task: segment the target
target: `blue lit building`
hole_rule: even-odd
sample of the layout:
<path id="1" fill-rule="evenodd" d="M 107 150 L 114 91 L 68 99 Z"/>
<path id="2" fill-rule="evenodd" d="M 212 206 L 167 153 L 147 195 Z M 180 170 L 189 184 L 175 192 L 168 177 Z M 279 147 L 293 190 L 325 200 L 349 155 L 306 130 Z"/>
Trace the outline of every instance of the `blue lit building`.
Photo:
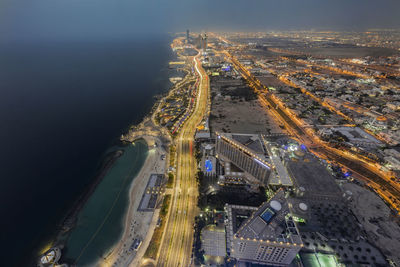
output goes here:
<path id="1" fill-rule="evenodd" d="M 228 133 L 221 134 L 217 133 L 216 144 L 216 153 L 219 159 L 232 162 L 237 167 L 244 171 L 246 178 L 250 181 L 262 184 L 267 184 L 271 171 L 270 163 L 266 159 L 264 149 L 260 139 L 256 135 L 234 134 L 226 134 Z"/>

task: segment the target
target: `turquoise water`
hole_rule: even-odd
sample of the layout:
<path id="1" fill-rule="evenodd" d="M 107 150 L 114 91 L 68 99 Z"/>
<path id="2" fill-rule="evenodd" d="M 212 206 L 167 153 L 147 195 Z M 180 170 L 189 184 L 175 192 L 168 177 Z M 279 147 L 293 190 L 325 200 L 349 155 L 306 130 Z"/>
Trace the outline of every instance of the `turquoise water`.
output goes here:
<path id="1" fill-rule="evenodd" d="M 78 266 L 89 266 L 101 257 L 104 257 L 110 248 L 118 241 L 122 234 L 124 215 L 129 203 L 129 189 L 130 185 L 142 167 L 148 155 L 148 148 L 145 140 L 137 140 L 134 145 L 129 145 L 123 148 L 125 154 L 118 158 L 112 167 L 105 176 L 83 208 L 78 216 L 77 225 L 72 231 L 68 239 L 65 252 L 66 259 L 74 261 Z"/>

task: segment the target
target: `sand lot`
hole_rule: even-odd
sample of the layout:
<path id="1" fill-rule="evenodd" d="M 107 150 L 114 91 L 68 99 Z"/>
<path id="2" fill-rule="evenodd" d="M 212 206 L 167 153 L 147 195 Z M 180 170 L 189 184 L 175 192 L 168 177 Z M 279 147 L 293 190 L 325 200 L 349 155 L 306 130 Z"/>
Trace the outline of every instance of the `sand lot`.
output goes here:
<path id="1" fill-rule="evenodd" d="M 398 265 L 400 264 L 400 227 L 391 214 L 390 210 L 384 202 L 374 193 L 360 186 L 351 183 L 343 184 L 344 189 L 353 192 L 353 200 L 350 206 L 364 228 L 368 235 L 369 240 L 373 243 L 375 243 L 388 258 L 392 260 Z"/>
<path id="2" fill-rule="evenodd" d="M 232 100 L 226 97 L 216 96 L 212 101 L 210 121 L 210 126 L 212 131 L 243 133 L 269 134 L 272 133 L 285 133 L 274 120 L 273 116 L 266 109 L 262 107 L 258 100 L 252 100 L 248 101 L 240 100 Z"/>

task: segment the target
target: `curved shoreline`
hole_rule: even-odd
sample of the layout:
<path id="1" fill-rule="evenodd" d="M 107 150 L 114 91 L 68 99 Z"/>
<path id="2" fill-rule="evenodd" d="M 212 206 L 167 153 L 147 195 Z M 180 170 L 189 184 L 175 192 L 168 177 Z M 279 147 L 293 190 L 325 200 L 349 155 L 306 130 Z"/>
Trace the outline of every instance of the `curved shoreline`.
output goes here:
<path id="1" fill-rule="evenodd" d="M 68 232 L 60 233 L 61 239 L 59 239 L 59 244 L 63 244 L 64 247 L 63 256 L 60 262 L 63 263 L 72 264 L 73 267 L 82 255 L 76 256 L 76 241 L 71 249 L 75 250 L 74 254 L 67 253 L 69 249 L 68 245 L 72 245 L 68 242 L 73 234 L 75 241 L 79 235 L 76 234 L 83 229 L 76 228 L 76 223 L 79 223 L 80 217 L 82 213 L 86 208 L 89 202 L 91 207 L 93 203 L 97 203 L 97 201 L 90 199 L 96 196 L 96 200 L 99 196 L 103 196 L 104 190 L 111 191 L 107 190 L 108 186 L 104 187 L 104 185 L 98 187 L 103 181 L 110 185 L 110 181 L 112 181 L 115 175 L 115 171 L 109 171 L 115 166 L 119 167 L 116 170 L 117 174 L 121 167 L 125 169 L 124 179 L 130 179 L 117 186 L 121 191 L 121 198 L 123 197 L 126 201 L 121 202 L 119 195 L 115 200 L 113 196 L 113 198 L 115 203 L 119 202 L 118 206 L 122 206 L 125 211 L 128 205 L 129 193 L 128 186 L 132 184 L 135 180 L 138 174 L 143 167 L 148 157 L 148 148 L 149 150 L 148 142 L 142 138 L 138 138 L 134 141 L 136 142 L 140 141 L 141 145 L 140 151 L 137 151 L 132 154 L 133 150 L 125 151 L 124 148 L 125 147 L 131 146 L 131 143 L 127 143 L 123 144 L 110 152 L 112 156 L 103 162 L 106 162 L 105 166 L 101 168 L 101 172 L 97 179 L 98 180 L 96 185 L 92 184 L 90 190 L 87 191 L 85 197 L 86 197 L 85 202 L 80 204 L 79 210 L 75 210 L 74 213 L 75 224 Z M 122 225 L 123 227 L 124 219 L 121 217 L 126 213 L 123 210 L 121 216 L 115 217 L 112 218 L 117 219 L 116 223 L 121 223 L 121 231 L 112 231 L 114 236 L 107 236 L 116 242 L 119 240 L 123 232 Z M 141 159 L 141 165 L 137 166 L 136 167 L 136 163 L 131 162 L 131 157 L 134 155 L 139 155 L 144 148 L 146 152 L 145 157 Z M 100 250 L 103 256 L 99 255 L 100 257 L 104 257 L 104 252 L 108 251 L 110 247 L 113 247 L 113 243 L 108 243 L 105 247 L 99 246 Z M 109 213 L 115 208 L 111 207 L 105 218 L 99 216 L 99 219 L 103 218 L 103 224 L 106 220 L 109 221 L 108 217 Z M 92 263 L 84 263 L 85 266 L 92 266 Z M 96 232 L 97 231 L 103 228 L 101 224 Z M 105 234 L 109 235 L 109 230 L 106 230 Z M 87 261 L 88 257 L 87 254 L 84 261 Z M 96 257 L 94 257 L 93 262 L 97 261 Z M 120 157 L 125 154 L 127 158 Z M 116 161 L 121 158 L 122 162 Z M 90 239 L 87 244 L 92 243 Z M 134 175 L 130 175 L 131 171 Z M 90 253 L 94 255 L 92 250 Z M 84 211 L 83 215 L 87 214 Z M 97 235 L 95 232 L 93 236 Z M 109 174 L 112 177 L 108 177 Z M 95 247 L 99 247 L 96 244 Z M 128 173 L 126 172 L 128 169 Z M 117 184 L 113 184 L 113 186 Z M 89 256 L 90 258 L 93 256 Z"/>
<path id="2" fill-rule="evenodd" d="M 116 160 L 124 154 L 123 150 L 118 149 L 118 150 L 111 152 L 106 155 L 104 160 L 101 166 L 98 171 L 98 174 L 94 177 L 96 177 L 92 183 L 90 183 L 89 187 L 83 192 L 75 202 L 67 213 L 65 217 L 60 225 L 61 229 L 61 233 L 58 235 L 64 235 L 70 231 L 74 227 L 79 213 L 95 191 L 97 187 L 101 182 L 108 172 L 113 166 Z"/>
<path id="3" fill-rule="evenodd" d="M 142 167 L 139 172 L 135 177 L 129 188 L 129 204 L 125 213 L 122 227 L 124 229 L 118 241 L 111 247 L 104 259 L 100 259 L 96 264 L 96 266 L 109 266 L 115 263 L 118 263 L 118 259 L 120 259 L 124 249 L 124 244 L 125 246 L 127 241 L 129 244 L 129 238 L 133 239 L 133 232 L 142 237 L 142 239 L 146 238 L 146 234 L 150 225 L 151 224 L 142 224 L 140 220 L 148 220 L 152 221 L 154 212 L 142 212 L 137 210 L 143 193 L 145 191 L 150 174 L 155 166 L 161 151 L 158 151 L 154 153 L 149 153 Z M 134 140 L 143 139 L 149 147 L 150 140 L 157 140 L 157 138 L 146 136 L 142 136 Z M 136 227 L 132 230 L 133 225 Z M 139 230 L 135 229 L 139 228 Z"/>
<path id="4" fill-rule="evenodd" d="M 69 235 L 76 225 L 79 214 L 98 186 L 109 171 L 114 165 L 117 159 L 123 155 L 123 150 L 117 149 L 119 150 L 112 151 L 105 155 L 98 170 L 94 180 L 87 187 L 84 191 L 73 204 L 59 224 L 59 229 L 52 243 L 55 246 L 65 247 L 68 235 Z M 121 248 L 118 245 L 129 232 L 129 220 L 136 211 L 132 210 L 135 204 L 139 204 L 142 194 L 146 187 L 148 177 L 143 176 L 144 170 L 149 161 L 149 155 L 147 155 L 144 163 L 138 173 L 133 179 L 129 188 L 128 199 L 129 197 L 129 203 L 127 209 L 123 215 L 123 219 L 121 220 L 123 229 L 116 243 L 109 248 L 107 253 L 103 253 L 103 257 L 109 258 L 117 248 Z M 171 91 L 172 84 L 168 84 L 168 90 L 165 91 L 153 96 L 154 98 L 154 103 L 150 107 L 147 113 L 140 123 L 128 126 L 127 129 L 123 130 L 123 133 L 128 133 L 133 131 L 142 129 L 145 125 L 147 121 L 151 121 L 153 116 L 160 104 L 160 100 L 165 98 Z M 144 140 L 149 148 L 149 143 L 145 136 L 138 136 L 131 140 L 125 140 L 119 137 L 118 146 L 122 146 L 140 140 Z M 140 195 L 139 201 L 134 201 L 135 195 Z M 167 144 L 170 141 L 168 137 L 161 137 L 161 140 L 168 139 Z M 141 184 L 139 180 L 145 181 L 144 185 Z M 146 136 L 149 138 L 155 138 L 151 136 Z M 163 143 L 159 138 L 160 143 Z"/>

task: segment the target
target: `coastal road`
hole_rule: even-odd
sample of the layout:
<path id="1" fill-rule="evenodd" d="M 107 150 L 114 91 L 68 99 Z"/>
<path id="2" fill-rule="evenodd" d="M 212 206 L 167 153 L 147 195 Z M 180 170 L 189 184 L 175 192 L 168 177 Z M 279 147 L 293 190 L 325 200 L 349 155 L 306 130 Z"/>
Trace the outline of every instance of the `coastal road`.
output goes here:
<path id="1" fill-rule="evenodd" d="M 191 260 L 193 237 L 193 226 L 194 220 L 197 210 L 197 198 L 198 194 L 196 180 L 196 161 L 194 155 L 194 136 L 196 128 L 201 122 L 206 114 L 208 105 L 209 83 L 208 78 L 199 60 L 199 54 L 193 60 L 194 66 L 199 82 L 198 94 L 196 98 L 196 104 L 193 112 L 182 127 L 177 140 L 177 175 L 173 195 L 173 199 L 163 238 L 160 247 L 157 262 L 157 266 L 163 267 L 172 266 L 170 267 L 188 266 Z"/>

